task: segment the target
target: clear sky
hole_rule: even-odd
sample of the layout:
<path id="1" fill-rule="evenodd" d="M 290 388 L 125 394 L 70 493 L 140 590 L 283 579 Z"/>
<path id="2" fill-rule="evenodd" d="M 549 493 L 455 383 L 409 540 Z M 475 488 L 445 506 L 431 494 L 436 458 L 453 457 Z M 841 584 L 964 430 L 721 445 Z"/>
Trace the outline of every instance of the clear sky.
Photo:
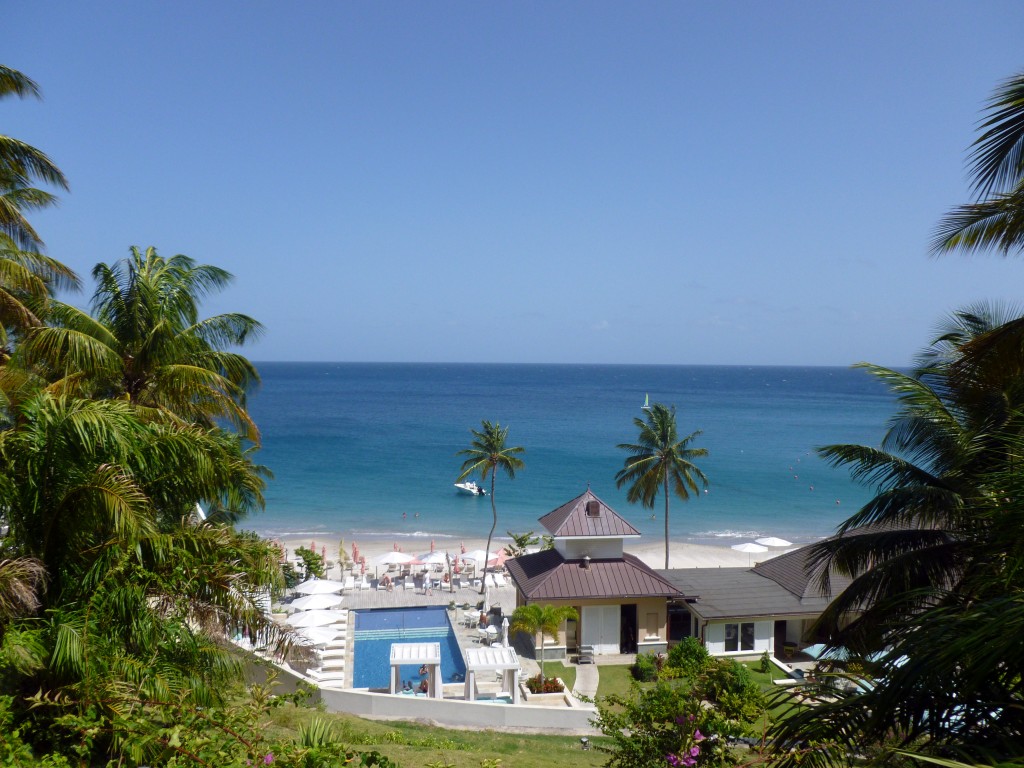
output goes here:
<path id="1" fill-rule="evenodd" d="M 6 7 L 3 62 L 38 81 L 44 101 L 0 101 L 0 131 L 39 146 L 65 171 L 73 188 L 57 209 L 31 215 L 51 253 L 87 277 L 94 264 L 122 258 L 133 243 L 227 268 L 237 281 L 203 310 L 246 312 L 267 325 L 266 337 L 244 351 L 254 360 L 672 363 L 677 364 L 906 364 L 946 313 L 979 300 L 1017 301 L 1024 278 L 1024 261 L 987 256 L 930 258 L 926 245 L 945 210 L 969 199 L 964 159 L 984 103 L 1000 80 L 1023 70 L 1024 3 L 1016 2 L 361 2 L 13 2 Z"/>

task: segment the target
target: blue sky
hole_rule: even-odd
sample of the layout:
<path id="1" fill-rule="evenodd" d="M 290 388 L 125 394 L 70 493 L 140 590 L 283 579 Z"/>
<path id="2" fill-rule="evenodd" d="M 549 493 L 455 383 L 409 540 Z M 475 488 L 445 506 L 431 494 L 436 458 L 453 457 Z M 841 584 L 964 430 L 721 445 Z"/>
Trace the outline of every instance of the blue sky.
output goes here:
<path id="1" fill-rule="evenodd" d="M 701 364 L 906 364 L 946 313 L 979 300 L 1018 301 L 1024 262 L 988 256 L 930 258 L 926 245 L 941 214 L 969 198 L 963 161 L 983 104 L 999 81 L 1024 69 L 1019 53 L 1024 4 L 1013 2 L 786 3 L 156 2 L 38 3 L 17 0 L 3 14 L 9 25 L 3 62 L 38 81 L 44 101 L 0 101 L 0 130 L 44 149 L 68 175 L 72 188 L 58 208 L 31 216 L 52 254 L 87 277 L 94 263 L 122 258 L 133 243 L 224 267 L 237 276 L 231 288 L 203 306 L 207 314 L 240 310 L 264 322 L 268 333 L 246 351 L 254 360 L 583 362 Z"/>

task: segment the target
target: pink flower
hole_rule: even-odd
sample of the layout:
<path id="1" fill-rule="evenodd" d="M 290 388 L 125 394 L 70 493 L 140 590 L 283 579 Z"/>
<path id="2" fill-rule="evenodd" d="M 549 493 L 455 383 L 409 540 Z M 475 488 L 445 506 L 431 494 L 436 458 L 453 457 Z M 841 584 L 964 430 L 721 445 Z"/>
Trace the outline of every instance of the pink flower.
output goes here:
<path id="1" fill-rule="evenodd" d="M 698 746 L 694 746 L 689 750 L 689 754 L 693 757 L 697 757 L 700 753 L 700 749 Z"/>
<path id="2" fill-rule="evenodd" d="M 693 736 L 693 739 L 698 742 L 704 740 L 705 738 L 698 729 L 695 729 Z"/>
<path id="3" fill-rule="evenodd" d="M 665 755 L 667 763 L 674 768 L 678 768 L 682 763 L 676 755 L 672 753 L 669 753 Z"/>
<path id="4" fill-rule="evenodd" d="M 696 765 L 696 760 L 689 756 L 684 756 L 681 762 L 683 766 L 687 766 L 688 767 Z"/>
<path id="5" fill-rule="evenodd" d="M 274 759 L 272 753 L 268 753 L 263 759 L 263 764 L 268 765 L 272 764 Z"/>

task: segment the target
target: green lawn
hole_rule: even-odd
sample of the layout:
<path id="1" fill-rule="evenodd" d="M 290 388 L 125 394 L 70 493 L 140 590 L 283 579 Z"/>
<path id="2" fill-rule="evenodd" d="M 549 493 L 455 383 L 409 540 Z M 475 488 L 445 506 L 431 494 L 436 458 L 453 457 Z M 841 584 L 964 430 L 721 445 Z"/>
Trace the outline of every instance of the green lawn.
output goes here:
<path id="1" fill-rule="evenodd" d="M 295 738 L 300 725 L 307 724 L 315 717 L 331 722 L 336 737 L 351 748 L 364 751 L 377 750 L 402 766 L 418 768 L 432 763 L 457 768 L 477 768 L 486 760 L 500 760 L 501 768 L 543 768 L 550 766 L 593 768 L 604 765 L 607 756 L 595 749 L 583 751 L 578 737 L 497 732 L 493 731 L 446 729 L 408 722 L 386 722 L 365 720 L 349 715 L 328 713 L 288 705 L 271 711 L 270 735 Z M 604 740 L 596 737 L 593 742 L 598 745 Z"/>
<path id="2" fill-rule="evenodd" d="M 557 677 L 561 679 L 566 686 L 568 690 L 572 690 L 574 686 L 576 677 L 576 670 L 574 666 L 566 667 L 561 661 L 549 661 L 544 664 L 545 677 Z"/>

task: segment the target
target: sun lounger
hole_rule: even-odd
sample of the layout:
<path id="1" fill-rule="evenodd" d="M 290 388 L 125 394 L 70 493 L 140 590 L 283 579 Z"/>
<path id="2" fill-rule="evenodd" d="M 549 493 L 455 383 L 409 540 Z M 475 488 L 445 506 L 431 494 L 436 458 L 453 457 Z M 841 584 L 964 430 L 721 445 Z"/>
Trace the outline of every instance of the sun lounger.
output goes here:
<path id="1" fill-rule="evenodd" d="M 354 590 L 355 586 L 355 580 L 354 576 L 350 575 L 344 580 L 344 585 L 342 591 L 345 592 Z"/>
<path id="2" fill-rule="evenodd" d="M 409 577 L 404 580 L 404 586 L 405 590 L 410 590 L 415 589 L 415 579 Z"/>

